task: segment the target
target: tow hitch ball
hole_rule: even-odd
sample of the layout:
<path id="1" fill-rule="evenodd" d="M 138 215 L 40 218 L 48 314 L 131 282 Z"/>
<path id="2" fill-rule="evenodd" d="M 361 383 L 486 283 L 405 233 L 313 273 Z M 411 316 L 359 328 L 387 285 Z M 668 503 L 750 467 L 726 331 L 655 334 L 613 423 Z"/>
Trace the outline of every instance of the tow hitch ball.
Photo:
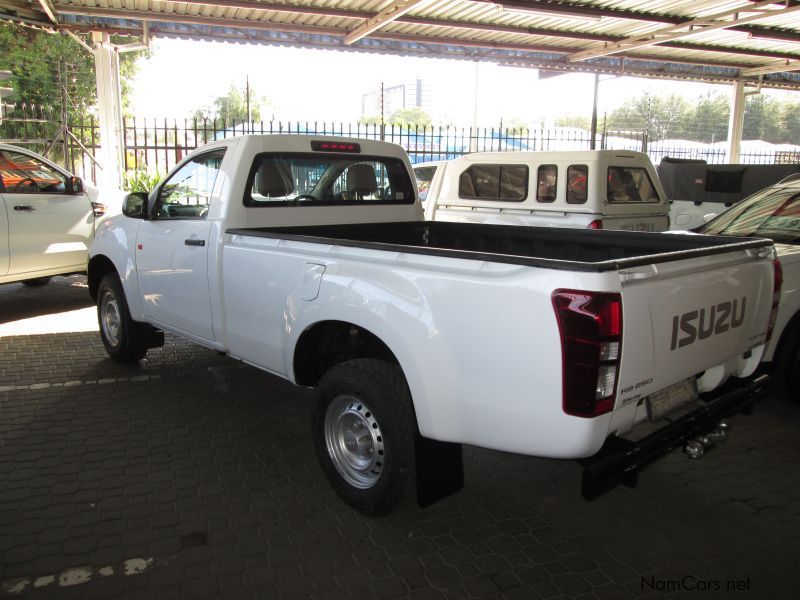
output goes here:
<path id="1" fill-rule="evenodd" d="M 711 432 L 688 441 L 684 446 L 684 453 L 691 459 L 698 459 L 703 457 L 706 451 L 717 444 L 726 440 L 729 434 L 730 429 L 730 425 L 728 421 L 724 419 L 718 423 L 716 428 Z"/>

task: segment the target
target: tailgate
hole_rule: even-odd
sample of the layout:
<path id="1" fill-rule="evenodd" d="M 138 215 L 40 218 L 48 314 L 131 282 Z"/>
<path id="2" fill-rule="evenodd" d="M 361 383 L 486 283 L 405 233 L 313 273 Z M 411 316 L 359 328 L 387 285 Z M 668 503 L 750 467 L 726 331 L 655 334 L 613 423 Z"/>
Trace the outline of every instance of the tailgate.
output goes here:
<path id="1" fill-rule="evenodd" d="M 623 338 L 621 368 L 616 406 L 618 408 L 710 368 L 736 359 L 748 350 L 765 343 L 773 296 L 773 248 L 759 248 L 621 270 L 623 309 Z"/>

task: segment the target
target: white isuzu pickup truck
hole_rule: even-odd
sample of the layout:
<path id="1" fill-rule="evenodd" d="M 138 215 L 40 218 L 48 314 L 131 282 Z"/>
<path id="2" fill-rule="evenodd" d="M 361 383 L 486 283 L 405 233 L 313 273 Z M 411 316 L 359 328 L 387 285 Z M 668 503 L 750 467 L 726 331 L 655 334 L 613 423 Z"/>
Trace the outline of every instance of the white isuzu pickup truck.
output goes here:
<path id="1" fill-rule="evenodd" d="M 90 249 L 89 288 L 97 303 L 102 341 L 112 359 L 136 362 L 169 331 L 304 386 L 318 388 L 310 421 L 320 464 L 339 496 L 370 515 L 385 512 L 405 496 L 425 505 L 459 488 L 463 481 L 460 444 L 552 458 L 586 458 L 582 492 L 589 498 L 620 482 L 632 483 L 640 467 L 675 447 L 720 437 L 719 419 L 751 405 L 765 387 L 762 380 L 746 380 L 726 392 L 711 393 L 730 377 L 748 377 L 758 364 L 776 312 L 775 253 L 769 240 L 425 222 L 407 156 L 399 146 L 375 141 L 278 135 L 240 137 L 210 144 L 189 155 L 148 195 L 128 195 L 122 213 L 103 222 Z M 668 429 L 641 437 L 639 424 L 652 428 L 669 413 Z"/>

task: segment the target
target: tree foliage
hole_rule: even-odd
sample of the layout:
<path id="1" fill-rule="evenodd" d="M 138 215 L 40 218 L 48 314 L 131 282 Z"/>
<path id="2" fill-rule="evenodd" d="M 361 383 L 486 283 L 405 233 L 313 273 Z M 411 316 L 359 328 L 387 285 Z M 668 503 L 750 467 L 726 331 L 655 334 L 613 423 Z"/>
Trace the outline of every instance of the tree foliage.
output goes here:
<path id="1" fill-rule="evenodd" d="M 227 92 L 223 95 L 216 97 L 209 106 L 195 110 L 193 117 L 198 120 L 206 119 L 211 120 L 218 119 L 230 123 L 254 121 L 271 120 L 272 116 L 271 111 L 272 105 L 266 96 L 259 96 L 251 86 L 250 91 L 250 113 L 248 119 L 247 94 L 246 88 L 241 88 L 231 83 Z"/>
<path id="2" fill-rule="evenodd" d="M 60 114 L 64 89 L 67 93 L 67 113 L 71 120 L 84 118 L 93 111 L 96 104 L 96 82 L 94 68 L 94 57 L 72 38 L 62 33 L 51 33 L 10 24 L 0 24 L 0 69 L 12 71 L 12 78 L 4 84 L 16 90 L 10 100 L 36 106 Z M 120 68 L 123 104 L 123 109 L 128 108 L 129 83 L 136 71 L 138 58 L 148 51 L 137 51 L 120 55 Z M 113 43 L 128 42 L 128 38 L 112 38 Z"/>
<path id="3" fill-rule="evenodd" d="M 708 143 L 727 140 L 730 112 L 730 103 L 728 97 L 720 93 L 712 92 L 699 97 L 693 102 L 676 95 L 664 97 L 653 96 L 646 93 L 638 98 L 631 99 L 609 115 L 606 127 L 607 131 L 634 131 L 647 133 L 651 140 L 672 139 L 683 139 Z M 800 139 L 800 102 L 782 102 L 763 95 L 755 95 L 747 98 L 745 106 L 743 140 L 761 140 L 774 143 L 793 143 Z"/>
<path id="4" fill-rule="evenodd" d="M 591 127 L 591 122 L 590 118 L 578 115 L 565 115 L 556 118 L 554 122 L 555 126 L 559 127 L 584 129 L 588 131 Z"/>
<path id="5" fill-rule="evenodd" d="M 417 107 L 410 107 L 396 110 L 385 120 L 385 124 L 390 125 L 406 127 L 428 127 L 433 125 L 432 119 L 424 109 Z M 381 125 L 381 115 L 370 115 L 368 116 L 362 116 L 359 120 L 359 124 L 374 125 Z"/>

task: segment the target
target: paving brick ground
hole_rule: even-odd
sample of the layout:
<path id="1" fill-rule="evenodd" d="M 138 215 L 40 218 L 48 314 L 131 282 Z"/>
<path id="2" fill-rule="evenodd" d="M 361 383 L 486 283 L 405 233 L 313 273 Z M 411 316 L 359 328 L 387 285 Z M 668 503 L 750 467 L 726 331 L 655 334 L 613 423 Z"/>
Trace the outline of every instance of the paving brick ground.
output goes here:
<path id="1" fill-rule="evenodd" d="M 605 599 L 638 598 L 800 598 L 800 408 L 769 399 L 750 417 L 735 417 L 732 440 L 700 461 L 690 462 L 677 452 L 645 471 L 638 490 L 618 489 L 590 504 L 578 495 L 579 468 L 573 463 L 536 459 L 471 448 L 465 450 L 467 484 L 462 492 L 426 510 L 410 510 L 381 519 L 362 518 L 333 495 L 314 459 L 308 431 L 309 393 L 237 362 L 168 336 L 164 349 L 152 351 L 139 367 L 122 367 L 108 360 L 89 319 L 91 308 L 81 278 L 57 279 L 45 288 L 0 287 L 0 598 L 306 598 L 333 599 L 404 598 Z"/>

